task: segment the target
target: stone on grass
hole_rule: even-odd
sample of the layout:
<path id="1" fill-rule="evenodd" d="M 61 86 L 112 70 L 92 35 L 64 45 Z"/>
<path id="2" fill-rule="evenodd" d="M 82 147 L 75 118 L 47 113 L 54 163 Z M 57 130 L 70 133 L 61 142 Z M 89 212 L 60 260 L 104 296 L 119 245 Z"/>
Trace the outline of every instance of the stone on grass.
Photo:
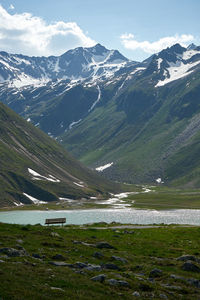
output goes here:
<path id="1" fill-rule="evenodd" d="M 122 262 L 123 263 L 128 263 L 127 259 L 120 257 L 116 256 L 112 256 L 111 259 Z"/>
<path id="2" fill-rule="evenodd" d="M 52 259 L 59 260 L 65 260 L 65 257 L 64 256 L 60 254 L 57 254 L 53 256 Z"/>
<path id="3" fill-rule="evenodd" d="M 91 278 L 91 280 L 101 282 L 101 283 L 105 281 L 106 275 L 105 274 L 101 274 L 96 276 L 95 276 Z"/>
<path id="4" fill-rule="evenodd" d="M 184 263 L 181 268 L 183 269 L 181 270 L 192 272 L 200 272 L 200 268 L 196 265 L 189 261 L 188 261 Z"/>
<path id="5" fill-rule="evenodd" d="M 60 235 L 59 234 L 55 232 L 51 232 L 50 235 L 50 236 L 55 237 L 60 237 Z"/>
<path id="6" fill-rule="evenodd" d="M 58 266 L 66 266 L 71 267 L 69 266 L 71 265 L 64 262 L 56 261 L 53 261 L 49 262 L 51 265 Z"/>
<path id="7" fill-rule="evenodd" d="M 115 270 L 120 270 L 120 268 L 116 265 L 112 263 L 105 263 L 107 264 L 103 264 L 102 267 L 106 269 Z"/>
<path id="8" fill-rule="evenodd" d="M 109 282 L 107 283 L 113 286 L 117 286 L 130 287 L 129 283 L 126 281 L 118 280 L 114 279 L 110 279 L 106 281 Z"/>
<path id="9" fill-rule="evenodd" d="M 163 274 L 162 270 L 156 268 L 154 269 L 149 273 L 149 277 L 152 278 L 163 276 L 161 275 Z"/>
<path id="10" fill-rule="evenodd" d="M 199 259 L 196 257 L 192 255 L 183 255 L 177 258 L 178 261 L 184 261 L 185 262 L 190 260 L 191 261 L 200 262 L 200 259 Z"/>
<path id="11" fill-rule="evenodd" d="M 28 255 L 24 248 L 22 250 L 18 250 L 13 248 L 1 248 L 0 251 L 0 253 L 4 254 L 10 257 L 15 257 L 26 256 Z"/>
<path id="12" fill-rule="evenodd" d="M 95 252 L 93 255 L 93 257 L 100 259 L 104 257 L 104 255 L 100 252 Z"/>
<path id="13" fill-rule="evenodd" d="M 165 294 L 161 294 L 158 296 L 162 299 L 168 299 L 168 298 Z"/>
<path id="14" fill-rule="evenodd" d="M 59 291 L 66 292 L 61 288 L 55 287 L 51 287 L 51 290 Z"/>
<path id="15" fill-rule="evenodd" d="M 192 278 L 188 278 L 190 279 L 187 279 L 187 282 L 191 285 L 197 287 L 195 288 L 200 288 L 200 280 Z"/>
<path id="16" fill-rule="evenodd" d="M 101 249 L 105 248 L 106 249 L 115 249 L 113 246 L 106 242 L 98 242 L 96 245 L 97 248 Z"/>
<path id="17" fill-rule="evenodd" d="M 88 264 L 80 262 L 77 262 L 73 264 L 74 268 L 81 269 L 85 268 L 89 265 Z"/>
<path id="18" fill-rule="evenodd" d="M 132 295 L 136 297 L 140 297 L 140 293 L 137 291 L 133 292 Z"/>
<path id="19" fill-rule="evenodd" d="M 91 271 L 101 271 L 102 269 L 102 267 L 100 265 L 88 264 L 87 267 L 83 268 L 86 270 Z"/>
<path id="20" fill-rule="evenodd" d="M 44 257 L 40 255 L 41 254 L 35 253 L 31 255 L 33 256 L 31 257 L 38 259 L 42 259 Z"/>

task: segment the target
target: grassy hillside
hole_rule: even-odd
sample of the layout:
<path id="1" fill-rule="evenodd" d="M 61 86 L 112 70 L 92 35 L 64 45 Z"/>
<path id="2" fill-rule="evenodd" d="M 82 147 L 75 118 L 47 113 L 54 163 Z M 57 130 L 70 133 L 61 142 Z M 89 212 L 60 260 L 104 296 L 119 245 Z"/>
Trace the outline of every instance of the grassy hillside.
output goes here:
<path id="1" fill-rule="evenodd" d="M 27 203 L 33 203 L 24 193 L 42 201 L 57 201 L 59 197 L 76 199 L 78 198 L 94 196 L 100 197 L 110 192 L 119 190 L 119 186 L 109 182 L 83 166 L 72 157 L 54 140 L 24 120 L 15 113 L 0 103 L 0 197 L 0 206 L 10 206 L 14 204 Z M 38 176 L 30 173 L 30 169 L 39 174 Z"/>
<path id="2" fill-rule="evenodd" d="M 115 83 L 105 87 L 102 93 L 102 100 L 96 109 L 75 128 L 64 134 L 63 143 L 75 156 L 87 165 L 94 167 L 111 162 L 113 162 L 113 166 L 102 173 L 111 179 L 133 183 L 151 183 L 160 177 L 168 184 L 196 187 L 200 187 L 200 181 L 198 181 L 200 164 L 199 157 L 199 134 L 200 126 L 199 117 L 200 113 L 199 98 L 199 92 L 200 72 L 197 72 L 181 80 L 173 82 L 161 88 L 154 88 L 154 82 L 151 75 L 147 74 L 138 78 L 129 83 L 129 86 L 121 90 L 116 96 L 112 97 L 109 95 L 114 94 L 120 82 Z"/>
<path id="3" fill-rule="evenodd" d="M 78 226 L 55 227 L 29 226 L 1 224 L 0 229 L 0 262 L 1 266 L 0 277 L 1 282 L 0 293 L 3 299 L 27 300 L 32 299 L 119 299 L 181 299 L 194 300 L 198 299 L 200 292 L 200 271 L 199 243 L 200 231 L 198 227 L 191 228 L 175 226 L 167 226 L 151 228 L 128 228 L 128 226 L 116 229 L 109 226 L 105 229 L 99 229 L 99 224 L 82 228 Z M 106 243 L 111 247 L 105 247 L 99 248 Z M 106 227 L 105 223 L 100 225 Z"/>

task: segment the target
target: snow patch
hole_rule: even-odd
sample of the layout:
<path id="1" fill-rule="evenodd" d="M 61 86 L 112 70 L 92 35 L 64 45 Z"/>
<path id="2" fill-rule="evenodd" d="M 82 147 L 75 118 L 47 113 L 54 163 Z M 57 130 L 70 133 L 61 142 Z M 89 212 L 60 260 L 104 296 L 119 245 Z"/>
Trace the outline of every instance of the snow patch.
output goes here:
<path id="1" fill-rule="evenodd" d="M 88 111 L 89 112 L 93 110 L 93 109 L 100 100 L 101 96 L 101 91 L 99 86 L 97 86 L 98 91 L 98 95 L 97 100 L 93 103 L 91 107 Z"/>
<path id="2" fill-rule="evenodd" d="M 74 125 L 75 125 L 81 122 L 83 120 L 81 119 L 77 121 L 73 121 L 69 126 L 69 129 L 72 129 Z"/>
<path id="3" fill-rule="evenodd" d="M 161 64 L 163 60 L 162 58 L 158 58 L 157 62 L 158 64 L 158 70 L 160 70 Z"/>
<path id="4" fill-rule="evenodd" d="M 157 178 L 155 181 L 160 184 L 160 183 L 164 183 L 161 178 Z"/>
<path id="5" fill-rule="evenodd" d="M 84 188 L 84 185 L 83 185 L 79 183 L 73 182 L 74 184 L 80 187 Z"/>
<path id="6" fill-rule="evenodd" d="M 39 200 L 33 197 L 32 196 L 25 193 L 22 194 L 24 195 L 28 198 L 35 204 L 46 204 L 47 202 Z"/>
<path id="7" fill-rule="evenodd" d="M 21 203 L 13 202 L 16 206 L 23 206 L 24 204 L 20 202 Z"/>
<path id="8" fill-rule="evenodd" d="M 179 61 L 175 62 L 177 63 L 167 63 L 169 64 L 169 68 L 167 68 L 167 70 L 169 73 L 169 77 L 159 81 L 158 82 L 155 86 L 156 87 L 163 86 L 169 83 L 170 82 L 177 80 L 186 76 L 187 76 L 193 72 L 192 68 L 199 64 L 200 64 L 200 61 L 197 61 L 193 63 L 188 64 L 190 63 L 184 64 L 183 62 Z"/>
<path id="9" fill-rule="evenodd" d="M 59 200 L 63 201 L 72 202 L 75 200 L 68 198 L 64 198 L 60 197 Z"/>
<path id="10" fill-rule="evenodd" d="M 31 179 L 36 180 L 45 180 L 53 182 L 59 182 L 61 181 L 52 175 L 49 175 L 49 177 L 46 177 L 29 168 L 28 167 L 28 172 L 34 177 Z"/>
<path id="11" fill-rule="evenodd" d="M 50 80 L 49 78 L 45 78 L 45 77 L 38 79 L 36 79 L 27 75 L 23 73 L 15 79 L 13 80 L 9 83 L 9 87 L 13 87 L 20 88 L 26 86 L 32 85 L 36 87 L 38 87 L 46 85 Z"/>
<path id="12" fill-rule="evenodd" d="M 100 166 L 95 169 L 96 171 L 101 172 L 110 167 L 113 165 L 113 162 L 107 164 L 106 165 Z"/>

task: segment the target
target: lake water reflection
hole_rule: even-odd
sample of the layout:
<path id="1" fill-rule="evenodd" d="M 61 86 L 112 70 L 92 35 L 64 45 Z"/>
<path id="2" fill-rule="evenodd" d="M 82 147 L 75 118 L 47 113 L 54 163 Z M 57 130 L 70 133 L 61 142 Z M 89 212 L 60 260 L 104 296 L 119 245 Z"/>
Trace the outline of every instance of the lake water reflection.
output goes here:
<path id="1" fill-rule="evenodd" d="M 115 221 L 115 222 L 135 224 L 161 224 L 159 223 L 172 224 L 174 223 L 179 224 L 183 224 L 200 225 L 200 210 L 190 209 L 166 210 L 159 211 L 155 210 L 144 210 L 138 209 L 127 208 L 123 209 L 101 209 L 79 210 L 43 211 L 14 211 L 0 212 L 0 222 L 19 224 L 35 224 L 39 223 L 44 225 L 45 219 L 48 218 L 66 217 L 66 224 L 74 224 L 79 225 L 88 223 L 101 222 L 105 222 L 109 223 Z"/>

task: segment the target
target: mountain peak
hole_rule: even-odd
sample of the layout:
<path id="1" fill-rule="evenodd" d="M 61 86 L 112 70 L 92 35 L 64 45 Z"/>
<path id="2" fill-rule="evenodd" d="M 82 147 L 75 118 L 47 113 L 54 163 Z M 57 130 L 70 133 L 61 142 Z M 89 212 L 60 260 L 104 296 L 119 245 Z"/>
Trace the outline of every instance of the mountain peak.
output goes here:
<path id="1" fill-rule="evenodd" d="M 188 45 L 187 50 L 193 50 L 197 48 L 197 47 L 194 43 L 190 43 L 192 44 Z"/>
<path id="2" fill-rule="evenodd" d="M 182 54 L 185 49 L 186 48 L 182 47 L 179 43 L 177 43 L 175 44 L 169 48 L 170 50 L 176 53 L 178 53 Z"/>

